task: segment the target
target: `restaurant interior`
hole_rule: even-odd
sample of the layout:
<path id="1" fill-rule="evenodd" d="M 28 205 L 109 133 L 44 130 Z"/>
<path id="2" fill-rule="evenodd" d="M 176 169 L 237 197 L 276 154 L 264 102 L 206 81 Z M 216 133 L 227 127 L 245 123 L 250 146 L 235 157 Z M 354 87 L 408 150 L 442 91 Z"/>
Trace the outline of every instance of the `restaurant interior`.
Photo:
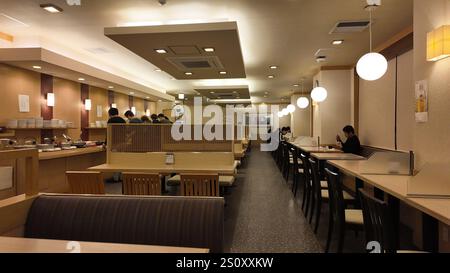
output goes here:
<path id="1" fill-rule="evenodd" d="M 273 253 L 450 253 L 450 91 L 450 0 L 20 0 L 0 0 L 0 253 L 184 253 L 188 254 Z"/>

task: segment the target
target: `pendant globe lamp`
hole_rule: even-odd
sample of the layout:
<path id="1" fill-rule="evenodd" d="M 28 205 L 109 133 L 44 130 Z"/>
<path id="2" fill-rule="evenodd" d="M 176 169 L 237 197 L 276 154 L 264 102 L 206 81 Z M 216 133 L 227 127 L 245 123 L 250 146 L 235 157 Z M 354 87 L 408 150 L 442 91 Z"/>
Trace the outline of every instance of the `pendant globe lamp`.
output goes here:
<path id="1" fill-rule="evenodd" d="M 312 97 L 313 101 L 318 103 L 322 102 L 326 100 L 328 96 L 328 92 L 324 87 L 320 87 L 319 82 L 320 81 L 316 81 L 316 87 L 312 90 L 311 95 L 311 99 Z"/>

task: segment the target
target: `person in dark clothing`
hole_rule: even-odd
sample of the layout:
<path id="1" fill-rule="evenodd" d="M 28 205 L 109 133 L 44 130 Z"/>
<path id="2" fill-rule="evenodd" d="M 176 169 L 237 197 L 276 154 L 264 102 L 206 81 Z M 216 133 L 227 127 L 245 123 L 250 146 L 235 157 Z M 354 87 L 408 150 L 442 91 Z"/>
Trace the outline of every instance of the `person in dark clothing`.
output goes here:
<path id="1" fill-rule="evenodd" d="M 154 114 L 152 114 L 151 117 L 152 123 L 157 124 L 161 123 L 158 118 L 158 115 Z"/>
<path id="2" fill-rule="evenodd" d="M 163 114 L 159 114 L 158 117 L 158 121 L 159 119 L 160 123 L 165 124 L 171 124 L 171 121 Z"/>
<path id="3" fill-rule="evenodd" d="M 108 110 L 109 117 L 108 124 L 123 124 L 127 122 L 122 118 L 119 116 L 119 112 L 117 108 L 112 108 Z"/>
<path id="4" fill-rule="evenodd" d="M 344 143 L 339 135 L 336 137 L 337 142 L 341 144 L 343 149 L 344 153 L 350 153 L 358 155 L 360 154 L 361 147 L 359 137 L 355 134 L 355 130 L 351 125 L 344 127 L 343 132 L 344 132 L 347 139 L 345 143 Z"/>
<path id="5" fill-rule="evenodd" d="M 144 122 L 140 119 L 135 117 L 134 113 L 130 110 L 129 110 L 125 112 L 125 116 L 128 120 L 129 123 L 142 123 Z"/>
<path id="6" fill-rule="evenodd" d="M 152 122 L 148 116 L 145 115 L 141 117 L 141 121 L 144 123 L 152 123 Z"/>

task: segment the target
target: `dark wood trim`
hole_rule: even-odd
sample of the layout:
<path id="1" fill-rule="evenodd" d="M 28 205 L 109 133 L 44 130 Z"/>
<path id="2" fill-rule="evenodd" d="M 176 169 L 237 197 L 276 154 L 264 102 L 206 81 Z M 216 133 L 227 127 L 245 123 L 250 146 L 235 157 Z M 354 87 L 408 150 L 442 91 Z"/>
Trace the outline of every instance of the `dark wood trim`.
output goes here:
<path id="1" fill-rule="evenodd" d="M 145 99 L 144 102 L 144 111 L 147 111 L 148 110 L 149 102 L 149 101 Z"/>
<path id="2" fill-rule="evenodd" d="M 110 90 L 108 90 L 108 107 L 112 107 L 111 106 L 115 101 L 115 95 L 114 91 Z"/>
<path id="3" fill-rule="evenodd" d="M 395 101 L 394 120 L 394 144 L 395 150 L 398 150 L 398 57 L 396 57 L 395 60 Z"/>
<path id="4" fill-rule="evenodd" d="M 54 116 L 53 111 L 53 107 L 51 107 L 47 106 L 47 94 L 50 93 L 54 93 L 53 88 L 54 77 L 52 75 L 42 74 L 41 75 L 41 115 L 44 120 L 52 120 Z M 41 130 L 41 142 L 43 143 L 45 138 L 53 138 L 54 134 L 53 135 L 53 130 Z"/>
<path id="5" fill-rule="evenodd" d="M 356 133 L 357 134 L 359 134 L 359 115 L 360 117 L 359 108 L 360 88 L 359 83 L 360 85 L 360 79 L 357 73 L 356 69 L 353 69 L 354 77 L 354 95 L 353 93 L 354 99 L 354 125 Z"/>
<path id="6" fill-rule="evenodd" d="M 86 84 L 82 84 L 80 85 L 81 97 L 81 104 L 83 105 L 81 109 L 81 129 L 82 133 L 81 135 L 81 139 L 85 141 L 89 140 L 89 130 L 85 129 L 89 127 L 89 111 L 86 111 L 84 106 L 85 104 L 85 100 L 90 98 L 89 97 L 89 92 L 90 86 Z"/>
<path id="7" fill-rule="evenodd" d="M 129 98 L 129 108 L 131 111 L 131 109 L 134 105 L 134 97 L 130 95 Z"/>
<path id="8" fill-rule="evenodd" d="M 414 33 L 410 33 L 388 47 L 380 51 L 380 54 L 384 55 L 388 60 L 388 61 L 393 59 L 413 49 L 414 47 Z"/>
<path id="9" fill-rule="evenodd" d="M 351 65 L 344 65 L 340 66 L 322 66 L 320 69 L 320 71 L 324 71 L 337 70 L 349 70 L 353 68 L 355 66 Z"/>

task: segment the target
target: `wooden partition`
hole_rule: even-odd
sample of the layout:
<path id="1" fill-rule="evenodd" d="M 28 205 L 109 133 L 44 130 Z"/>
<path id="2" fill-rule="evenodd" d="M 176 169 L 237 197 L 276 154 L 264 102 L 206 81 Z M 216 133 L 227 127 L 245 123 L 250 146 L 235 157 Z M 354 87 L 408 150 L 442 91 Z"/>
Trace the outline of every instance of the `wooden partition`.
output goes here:
<path id="1" fill-rule="evenodd" d="M 38 155 L 38 151 L 34 149 L 26 149 L 24 150 L 10 150 L 0 151 L 0 200 L 15 196 L 22 194 L 33 195 L 38 192 L 38 172 L 39 166 Z"/>

